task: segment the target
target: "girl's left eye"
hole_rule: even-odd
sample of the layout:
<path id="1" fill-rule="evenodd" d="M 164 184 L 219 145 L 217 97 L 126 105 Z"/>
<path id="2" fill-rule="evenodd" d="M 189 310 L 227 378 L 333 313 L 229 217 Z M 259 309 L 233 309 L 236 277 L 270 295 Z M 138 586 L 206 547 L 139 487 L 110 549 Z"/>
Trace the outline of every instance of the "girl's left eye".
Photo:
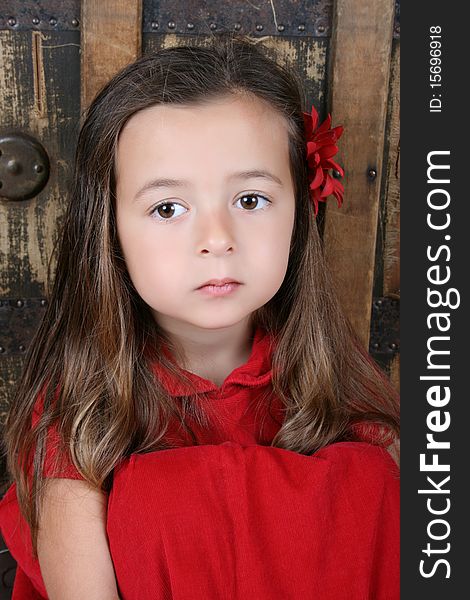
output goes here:
<path id="1" fill-rule="evenodd" d="M 250 199 L 246 206 L 243 206 L 252 212 L 252 210 L 263 209 L 267 205 L 272 202 L 265 197 L 259 194 L 255 193 L 248 193 L 238 198 L 237 202 L 239 201 L 243 201 L 246 199 Z M 266 202 L 266 205 L 259 207 L 259 200 L 253 201 L 252 198 L 261 199 Z"/>

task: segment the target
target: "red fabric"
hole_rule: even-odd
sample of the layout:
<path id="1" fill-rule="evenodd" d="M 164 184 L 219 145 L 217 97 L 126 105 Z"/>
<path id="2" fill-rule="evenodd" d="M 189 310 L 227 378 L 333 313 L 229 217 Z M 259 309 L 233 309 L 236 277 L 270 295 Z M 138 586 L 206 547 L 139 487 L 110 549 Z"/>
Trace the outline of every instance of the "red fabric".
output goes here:
<path id="1" fill-rule="evenodd" d="M 213 425 L 210 435 L 192 425 L 202 445 L 132 455 L 115 467 L 113 487 L 108 498 L 107 531 L 121 600 L 247 599 L 397 600 L 399 596 L 399 470 L 386 450 L 365 442 L 339 442 L 308 456 L 268 446 L 280 426 L 281 402 L 274 400 L 270 416 L 264 396 L 271 388 L 271 338 L 257 329 L 249 361 L 231 372 L 220 388 L 210 381 L 186 371 L 203 398 Z M 5 541 L 19 565 L 13 600 L 47 597 L 37 561 L 33 561 L 26 523 L 19 513 L 14 483 L 0 502 L 0 527 Z M 154 369 L 168 392 L 176 397 L 186 391 L 160 367 Z M 183 433 L 175 426 L 170 434 L 181 440 Z M 54 453 L 55 443 L 49 444 L 48 452 Z M 66 475 L 80 476 L 73 468 Z"/>

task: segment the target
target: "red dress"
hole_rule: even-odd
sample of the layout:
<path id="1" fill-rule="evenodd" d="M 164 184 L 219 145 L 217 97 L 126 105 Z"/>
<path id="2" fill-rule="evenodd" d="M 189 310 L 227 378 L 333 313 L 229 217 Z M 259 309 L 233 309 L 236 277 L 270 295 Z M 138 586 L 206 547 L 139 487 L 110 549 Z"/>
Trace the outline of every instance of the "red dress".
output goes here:
<path id="1" fill-rule="evenodd" d="M 113 486 L 108 498 L 107 533 L 121 600 L 314 600 L 399 600 L 399 471 L 386 449 L 367 442 L 339 442 L 308 456 L 268 446 L 280 426 L 280 402 L 267 411 L 264 395 L 271 388 L 271 339 L 258 328 L 248 362 L 232 371 L 220 388 L 208 380 L 187 372 L 215 417 L 213 434 L 198 437 L 201 444 L 130 456 L 115 467 Z M 19 513 L 14 483 L 0 502 L 0 529 L 18 566 L 12 600 L 31 600 L 47 598 L 37 559 L 33 561 L 28 527 Z M 186 391 L 158 367 L 157 372 L 167 391 L 176 397 Z M 70 463 L 59 476 L 82 478 Z"/>

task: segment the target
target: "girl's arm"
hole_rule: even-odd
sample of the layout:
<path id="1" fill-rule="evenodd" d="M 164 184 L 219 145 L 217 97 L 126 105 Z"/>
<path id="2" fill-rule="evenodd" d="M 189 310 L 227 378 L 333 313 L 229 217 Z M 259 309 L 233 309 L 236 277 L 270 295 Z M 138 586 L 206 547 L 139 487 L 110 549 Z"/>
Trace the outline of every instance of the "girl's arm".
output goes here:
<path id="1" fill-rule="evenodd" d="M 50 600 L 118 600 L 119 598 L 112 560 L 109 549 L 106 532 L 107 495 L 91 487 L 86 481 L 57 478 L 52 478 L 47 480 L 43 506 L 39 520 L 38 545 L 38 557 L 42 576 Z"/>

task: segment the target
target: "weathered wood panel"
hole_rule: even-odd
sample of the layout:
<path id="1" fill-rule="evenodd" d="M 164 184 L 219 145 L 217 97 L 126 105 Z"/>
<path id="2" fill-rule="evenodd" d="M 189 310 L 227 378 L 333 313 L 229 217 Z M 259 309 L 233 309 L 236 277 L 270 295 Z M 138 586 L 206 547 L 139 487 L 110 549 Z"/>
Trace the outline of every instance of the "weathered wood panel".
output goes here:
<path id="1" fill-rule="evenodd" d="M 48 267 L 54 272 L 54 263 L 51 259 L 66 204 L 67 187 L 70 179 L 79 118 L 80 69 L 79 64 L 79 31 L 46 32 L 42 31 L 11 31 L 1 30 L 0 35 L 0 132 L 24 132 L 36 138 L 46 149 L 50 162 L 50 175 L 48 183 L 42 192 L 30 200 L 10 201 L 0 197 L 0 296 L 1 301 L 45 297 L 48 280 Z M 5 349 L 0 355 L 0 421 L 4 420 L 8 402 L 23 365 L 22 355 L 27 349 L 28 338 L 12 357 Z"/>
<path id="2" fill-rule="evenodd" d="M 332 112 L 336 123 L 342 123 L 345 127 L 339 158 L 346 171 L 344 183 L 347 190 L 343 207 L 339 209 L 330 201 L 326 210 L 324 239 L 327 258 L 335 280 L 342 305 L 363 344 L 368 348 L 378 215 L 383 154 L 394 9 L 394 2 L 390 0 L 337 0 L 335 8 L 330 88 Z"/>
<path id="3" fill-rule="evenodd" d="M 126 0 L 102 0 L 98 3 L 94 0 L 82 0 L 81 14 L 82 22 L 82 41 L 81 68 L 82 72 L 81 103 L 82 109 L 87 107 L 101 87 L 118 71 L 129 63 L 134 61 L 141 54 L 141 36 L 142 4 L 141 0 L 130 2 Z"/>

